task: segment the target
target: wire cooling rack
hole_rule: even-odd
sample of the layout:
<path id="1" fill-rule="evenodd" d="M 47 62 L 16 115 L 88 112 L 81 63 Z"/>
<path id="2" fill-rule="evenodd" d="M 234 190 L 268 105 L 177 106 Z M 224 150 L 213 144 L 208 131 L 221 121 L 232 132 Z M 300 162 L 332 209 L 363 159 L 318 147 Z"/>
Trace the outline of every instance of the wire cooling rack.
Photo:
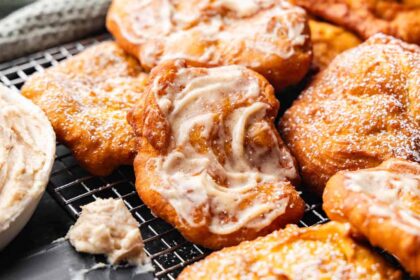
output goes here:
<path id="1" fill-rule="evenodd" d="M 160 279 L 175 279 L 184 267 L 206 256 L 210 251 L 185 240 L 176 229 L 154 215 L 139 198 L 134 187 L 134 175 L 132 167 L 121 167 L 108 177 L 96 177 L 91 175 L 79 166 L 69 150 L 64 145 L 57 143 L 56 157 L 51 176 L 47 189 L 52 196 L 63 206 L 72 217 L 76 219 L 80 213 L 82 206 L 93 201 L 98 198 L 122 198 L 133 215 L 140 224 L 140 230 L 144 240 L 146 253 L 152 258 L 152 262 L 155 268 L 155 276 Z M 55 65 L 60 61 L 70 57 L 80 52 L 86 48 L 99 42 L 111 39 L 109 34 L 102 35 L 52 48 L 35 54 L 8 62 L 0 65 L 0 82 L 13 89 L 18 91 L 29 76 L 35 72 L 41 72 L 46 68 Z M 328 221 L 319 201 L 304 193 L 303 197 L 306 202 L 306 210 L 303 219 L 299 222 L 300 226 L 307 226 L 324 223 Z"/>

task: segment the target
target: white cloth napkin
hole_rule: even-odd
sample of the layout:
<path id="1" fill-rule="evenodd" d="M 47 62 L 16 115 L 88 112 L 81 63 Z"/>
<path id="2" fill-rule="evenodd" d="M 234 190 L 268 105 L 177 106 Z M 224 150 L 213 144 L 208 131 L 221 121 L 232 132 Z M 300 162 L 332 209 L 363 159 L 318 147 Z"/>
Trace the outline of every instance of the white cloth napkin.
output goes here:
<path id="1" fill-rule="evenodd" d="M 105 28 L 105 18 L 108 7 L 111 1 L 109 0 L 40 0 L 14 12 L 8 16 L 0 20 L 0 61 L 4 61 L 56 45 L 78 39 Z"/>

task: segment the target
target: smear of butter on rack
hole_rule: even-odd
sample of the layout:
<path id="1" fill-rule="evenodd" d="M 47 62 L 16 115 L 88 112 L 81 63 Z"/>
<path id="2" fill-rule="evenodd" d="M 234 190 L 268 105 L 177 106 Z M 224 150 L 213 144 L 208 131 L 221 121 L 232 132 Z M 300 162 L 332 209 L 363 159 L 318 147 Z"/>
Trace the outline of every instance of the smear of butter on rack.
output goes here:
<path id="1" fill-rule="evenodd" d="M 92 271 L 99 269 L 108 267 L 109 265 L 99 262 L 101 263 L 96 263 L 96 264 L 89 268 L 81 269 L 74 272 L 73 273 L 72 280 L 84 280 L 86 275 L 87 274 Z"/>
<path id="2" fill-rule="evenodd" d="M 95 264 L 89 268 L 86 268 L 74 271 L 70 271 L 72 276 L 71 275 L 71 280 L 85 280 L 88 273 L 89 273 L 96 270 L 110 268 L 115 268 L 114 266 L 100 262 Z M 145 273 L 154 271 L 154 269 L 151 263 L 152 262 L 146 261 L 145 265 L 138 266 L 132 271 L 131 276 L 132 278 L 136 275 L 144 274 Z"/>

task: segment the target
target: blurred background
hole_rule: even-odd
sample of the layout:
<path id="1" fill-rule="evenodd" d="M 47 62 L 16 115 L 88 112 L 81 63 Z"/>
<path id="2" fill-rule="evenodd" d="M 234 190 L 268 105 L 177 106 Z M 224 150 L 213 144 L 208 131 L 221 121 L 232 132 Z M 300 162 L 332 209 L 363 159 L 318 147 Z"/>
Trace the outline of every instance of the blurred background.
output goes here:
<path id="1" fill-rule="evenodd" d="M 105 16 L 111 0 L 40 0 L 36 1 L 32 0 L 0 0 L 0 63 L 5 61 L 54 46 L 79 39 L 105 30 Z"/>
<path id="2" fill-rule="evenodd" d="M 0 0 L 0 18 L 2 18 L 14 11 L 28 4 L 35 2 L 34 0 Z"/>

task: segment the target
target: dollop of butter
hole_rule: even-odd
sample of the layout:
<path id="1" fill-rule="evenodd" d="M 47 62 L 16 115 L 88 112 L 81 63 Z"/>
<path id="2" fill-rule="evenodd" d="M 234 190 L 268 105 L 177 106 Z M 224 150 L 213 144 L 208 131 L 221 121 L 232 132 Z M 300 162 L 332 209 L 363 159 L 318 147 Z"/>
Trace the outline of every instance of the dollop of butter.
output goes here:
<path id="1" fill-rule="evenodd" d="M 103 254 L 107 256 L 109 264 L 117 264 L 126 260 L 129 264 L 138 265 L 143 265 L 147 263 L 148 259 L 145 254 L 143 241 L 138 227 L 139 225 L 126 207 L 121 199 L 116 199 L 110 198 L 108 199 L 99 199 L 82 207 L 82 211 L 75 225 L 71 227 L 67 235 L 71 244 L 79 252 L 94 254 Z"/>

